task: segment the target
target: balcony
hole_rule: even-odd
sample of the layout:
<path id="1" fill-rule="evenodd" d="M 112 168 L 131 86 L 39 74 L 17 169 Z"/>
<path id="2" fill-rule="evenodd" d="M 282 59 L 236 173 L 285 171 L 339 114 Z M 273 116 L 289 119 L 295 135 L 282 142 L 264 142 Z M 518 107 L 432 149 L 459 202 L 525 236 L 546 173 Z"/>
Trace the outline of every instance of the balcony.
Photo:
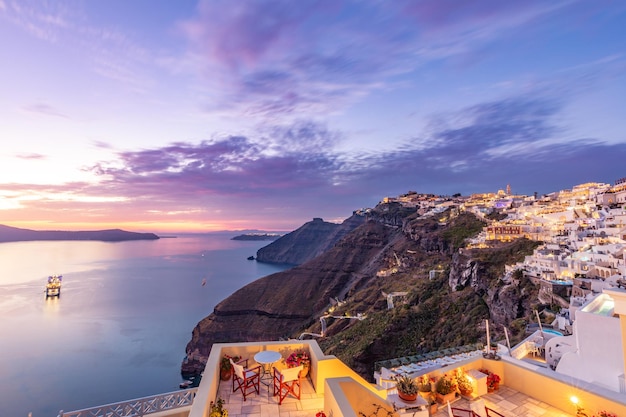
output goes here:
<path id="1" fill-rule="evenodd" d="M 324 398 L 322 394 L 317 394 L 309 378 L 308 377 L 302 381 L 302 388 L 300 400 L 288 395 L 279 406 L 277 397 L 273 397 L 273 388 L 271 384 L 267 386 L 262 383 L 260 385 L 260 393 L 250 395 L 245 402 L 239 391 L 232 393 L 232 381 L 220 381 L 217 393 L 217 396 L 225 401 L 225 407 L 229 413 L 229 417 L 252 416 L 293 417 L 303 416 L 310 417 L 315 416 L 316 413 L 324 409 Z"/>
<path id="2" fill-rule="evenodd" d="M 248 416 L 259 417 L 313 417 L 318 412 L 323 410 L 327 416 L 339 417 L 374 416 L 377 408 L 381 407 L 380 415 L 404 416 L 387 402 L 388 389 L 368 382 L 334 356 L 324 355 L 315 341 L 287 341 L 214 344 L 208 359 L 201 383 L 196 390 L 192 405 L 152 414 L 159 417 L 209 417 L 210 404 L 218 398 L 223 398 L 230 417 Z M 508 355 L 508 349 L 501 345 L 499 350 L 500 360 L 487 359 L 480 355 L 455 363 L 445 363 L 436 370 L 428 369 L 428 373 L 449 373 L 459 367 L 468 370 L 484 368 L 501 376 L 500 390 L 486 394 L 473 401 L 457 396 L 451 405 L 455 416 L 473 415 L 459 410 L 472 410 L 480 400 L 487 407 L 505 417 L 521 416 L 563 417 L 576 415 L 576 407 L 570 398 L 577 397 L 580 405 L 591 415 L 599 410 L 607 410 L 619 415 L 626 415 L 626 399 L 624 395 L 606 390 L 592 384 L 560 375 L 540 364 L 524 361 Z M 300 401 L 288 395 L 280 406 L 272 393 L 272 386 L 261 385 L 260 394 L 252 393 L 245 402 L 240 392 L 232 392 L 232 381 L 220 381 L 219 368 L 220 360 L 225 355 L 245 357 L 254 365 L 254 354 L 264 350 L 273 350 L 281 353 L 283 359 L 296 350 L 307 350 L 311 358 L 310 373 L 303 382 Z M 121 409 L 114 404 L 62 415 L 76 417 L 114 415 L 121 417 L 148 415 L 153 412 L 140 411 L 135 407 L 131 413 L 101 414 L 104 409 Z M 433 416 L 438 417 L 448 417 L 447 407 L 443 405 Z"/>
<path id="3" fill-rule="evenodd" d="M 302 341 L 247 343 L 235 344 L 214 344 L 189 417 L 208 417 L 208 404 L 219 396 L 226 401 L 230 416 L 261 416 L 310 417 L 322 410 L 329 416 L 337 417 L 346 416 L 371 415 L 378 405 L 391 412 L 391 407 L 387 402 L 387 389 L 368 382 L 334 356 L 324 354 L 314 340 Z M 478 356 L 473 360 L 460 363 L 465 369 L 487 368 L 501 376 L 501 390 L 482 396 L 486 406 L 506 416 L 528 415 L 547 416 L 566 416 L 575 414 L 575 408 L 570 399 L 575 395 L 580 401 L 580 405 L 593 412 L 600 409 L 611 410 L 619 415 L 626 414 L 626 399 L 583 382 L 561 377 L 552 370 L 508 356 L 506 349 L 501 346 L 501 360 L 495 361 Z M 261 395 L 254 394 L 244 403 L 239 393 L 231 393 L 231 381 L 219 382 L 219 360 L 225 354 L 252 358 L 256 352 L 267 349 L 279 351 L 284 358 L 294 350 L 305 349 L 311 353 L 311 369 L 307 380 L 303 386 L 303 394 L 300 401 L 287 398 L 280 407 L 267 386 L 261 385 Z M 468 409 L 471 404 L 461 397 L 452 407 Z M 451 372 L 454 365 L 443 365 L 440 372 Z M 446 407 L 442 407 L 435 416 L 447 416 Z"/>

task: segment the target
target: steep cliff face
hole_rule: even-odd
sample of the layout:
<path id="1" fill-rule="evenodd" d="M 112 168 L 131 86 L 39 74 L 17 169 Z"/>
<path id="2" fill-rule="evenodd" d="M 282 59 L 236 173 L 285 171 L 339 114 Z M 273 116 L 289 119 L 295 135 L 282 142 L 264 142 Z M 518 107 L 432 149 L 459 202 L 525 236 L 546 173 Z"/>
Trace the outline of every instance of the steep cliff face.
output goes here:
<path id="1" fill-rule="evenodd" d="M 316 257 L 328 250 L 338 241 L 364 222 L 365 218 L 359 215 L 353 215 L 340 224 L 325 222 L 321 218 L 316 218 L 300 227 L 296 230 L 282 237 L 257 251 L 257 261 L 271 263 L 278 263 L 296 265 L 302 264 Z"/>
<path id="2" fill-rule="evenodd" d="M 487 317 L 505 324 L 526 314 L 531 296 L 525 283 L 516 286 L 514 281 L 505 283 L 499 279 L 506 263 L 525 251 L 532 252 L 528 247 L 507 247 L 487 254 L 479 250 L 458 252 L 461 242 L 481 228 L 483 223 L 470 214 L 449 211 L 430 218 L 419 218 L 415 213 L 396 206 L 378 205 L 368 216 L 368 220 L 345 235 L 320 255 L 292 269 L 262 278 L 239 290 L 216 306 L 214 312 L 197 325 L 187 346 L 188 359 L 183 365 L 183 372 L 201 371 L 213 343 L 220 342 L 267 340 L 298 336 L 303 333 L 321 334 L 320 317 L 326 316 L 326 332 L 319 342 L 325 353 L 337 355 L 366 378 L 371 379 L 374 361 L 474 342 L 484 336 L 483 321 Z M 386 294 L 405 292 L 394 300 L 395 307 L 389 311 Z M 328 315 L 331 304 L 335 310 Z"/>
<path id="3" fill-rule="evenodd" d="M 460 250 L 453 255 L 448 278 L 448 284 L 452 291 L 461 290 L 466 287 L 470 287 L 474 293 L 482 297 L 489 307 L 490 318 L 496 325 L 507 326 L 516 319 L 520 319 L 531 315 L 538 302 L 538 288 L 520 274 L 515 274 L 509 277 L 504 278 L 504 265 L 520 261 L 540 243 L 521 239 L 510 243 L 502 244 L 494 248 L 477 250 Z"/>
<path id="4" fill-rule="evenodd" d="M 340 244 L 328 250 L 321 256 L 294 268 L 262 278 L 242 288 L 216 306 L 213 313 L 199 323 L 193 331 L 192 338 L 187 347 L 187 361 L 183 365 L 183 372 L 193 372 L 201 369 L 208 356 L 212 344 L 218 342 L 273 340 L 292 336 L 313 320 L 330 305 L 331 299 L 340 298 L 350 289 L 354 280 L 363 270 L 367 271 L 368 262 L 377 258 L 394 230 L 372 221 L 363 224 L 353 233 L 341 240 Z"/>

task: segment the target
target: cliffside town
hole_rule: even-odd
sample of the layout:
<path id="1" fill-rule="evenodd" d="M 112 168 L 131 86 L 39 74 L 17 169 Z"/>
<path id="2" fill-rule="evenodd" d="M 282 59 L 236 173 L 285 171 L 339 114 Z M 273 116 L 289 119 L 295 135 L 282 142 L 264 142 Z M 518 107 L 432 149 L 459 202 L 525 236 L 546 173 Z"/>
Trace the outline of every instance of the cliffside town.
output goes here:
<path id="1" fill-rule="evenodd" d="M 273 262 L 299 263 L 294 268 L 262 278 L 239 290 L 216 306 L 214 312 L 197 325 L 188 346 L 183 372 L 192 373 L 202 369 L 213 342 L 246 341 L 315 337 L 326 353 L 338 356 L 369 380 L 376 361 L 481 341 L 484 336 L 484 318 L 491 319 L 494 338 L 502 338 L 506 327 L 513 343 L 523 338 L 539 312 L 545 325 L 553 325 L 567 332 L 568 312 L 590 294 L 600 291 L 603 286 L 621 285 L 625 273 L 624 252 L 626 245 L 626 183 L 619 181 L 614 185 L 590 183 L 540 197 L 513 195 L 509 190 L 491 194 L 444 197 L 412 192 L 384 200 L 374 208 L 359 210 L 340 227 L 316 219 L 260 250 L 257 258 Z M 296 236 L 316 236 L 304 243 Z"/>

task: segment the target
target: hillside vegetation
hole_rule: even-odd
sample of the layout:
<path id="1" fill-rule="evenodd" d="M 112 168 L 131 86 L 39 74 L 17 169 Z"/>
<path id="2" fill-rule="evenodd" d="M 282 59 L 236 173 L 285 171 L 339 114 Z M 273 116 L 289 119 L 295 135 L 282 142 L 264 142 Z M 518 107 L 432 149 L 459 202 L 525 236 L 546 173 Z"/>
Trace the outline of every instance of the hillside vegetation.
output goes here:
<path id="1" fill-rule="evenodd" d="M 327 326 L 324 337 L 317 337 L 319 344 L 326 353 L 338 356 L 370 381 L 376 361 L 426 352 L 485 340 L 484 319 L 491 318 L 494 340 L 503 337 L 503 326 L 516 325 L 510 329 L 513 342 L 522 337 L 525 322 L 531 318 L 537 290 L 530 282 L 502 281 L 504 265 L 518 261 L 531 252 L 538 243 L 523 240 L 489 249 L 458 250 L 467 238 L 478 233 L 485 224 L 473 215 L 450 210 L 437 216 L 421 218 L 413 211 L 390 204 L 380 204 L 367 217 L 366 221 L 337 241 L 335 245 L 317 257 L 289 270 L 265 277 L 241 289 L 218 305 L 213 313 L 197 325 L 186 353 L 198 360 L 189 362 L 183 367 L 188 371 L 201 368 L 213 342 L 253 341 L 300 337 L 303 333 L 321 334 L 320 316 L 324 316 Z M 406 296 L 394 297 L 394 309 L 388 309 L 386 294 L 406 291 Z"/>

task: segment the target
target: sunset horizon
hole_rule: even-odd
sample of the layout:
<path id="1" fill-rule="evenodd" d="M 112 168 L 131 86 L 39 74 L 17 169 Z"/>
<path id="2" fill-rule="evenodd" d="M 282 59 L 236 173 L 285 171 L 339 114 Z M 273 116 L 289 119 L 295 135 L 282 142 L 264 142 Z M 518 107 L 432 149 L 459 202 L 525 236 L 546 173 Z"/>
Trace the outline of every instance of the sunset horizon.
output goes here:
<path id="1" fill-rule="evenodd" d="M 611 183 L 624 176 L 626 85 L 626 7 L 622 3 L 573 1 L 443 2 L 435 0 L 385 2 L 306 0 L 300 2 L 199 0 L 165 1 L 60 1 L 0 0 L 0 56 L 6 64 L 0 71 L 3 88 L 0 104 L 2 147 L 0 154 L 0 224 L 37 230 L 98 230 L 112 228 L 153 233 L 175 233 L 255 229 L 271 231 L 293 230 L 315 217 L 336 223 L 349 217 L 353 210 L 375 206 L 381 199 L 410 191 L 445 195 L 496 192 L 510 184 L 514 194 L 545 194 L 589 181 Z"/>

